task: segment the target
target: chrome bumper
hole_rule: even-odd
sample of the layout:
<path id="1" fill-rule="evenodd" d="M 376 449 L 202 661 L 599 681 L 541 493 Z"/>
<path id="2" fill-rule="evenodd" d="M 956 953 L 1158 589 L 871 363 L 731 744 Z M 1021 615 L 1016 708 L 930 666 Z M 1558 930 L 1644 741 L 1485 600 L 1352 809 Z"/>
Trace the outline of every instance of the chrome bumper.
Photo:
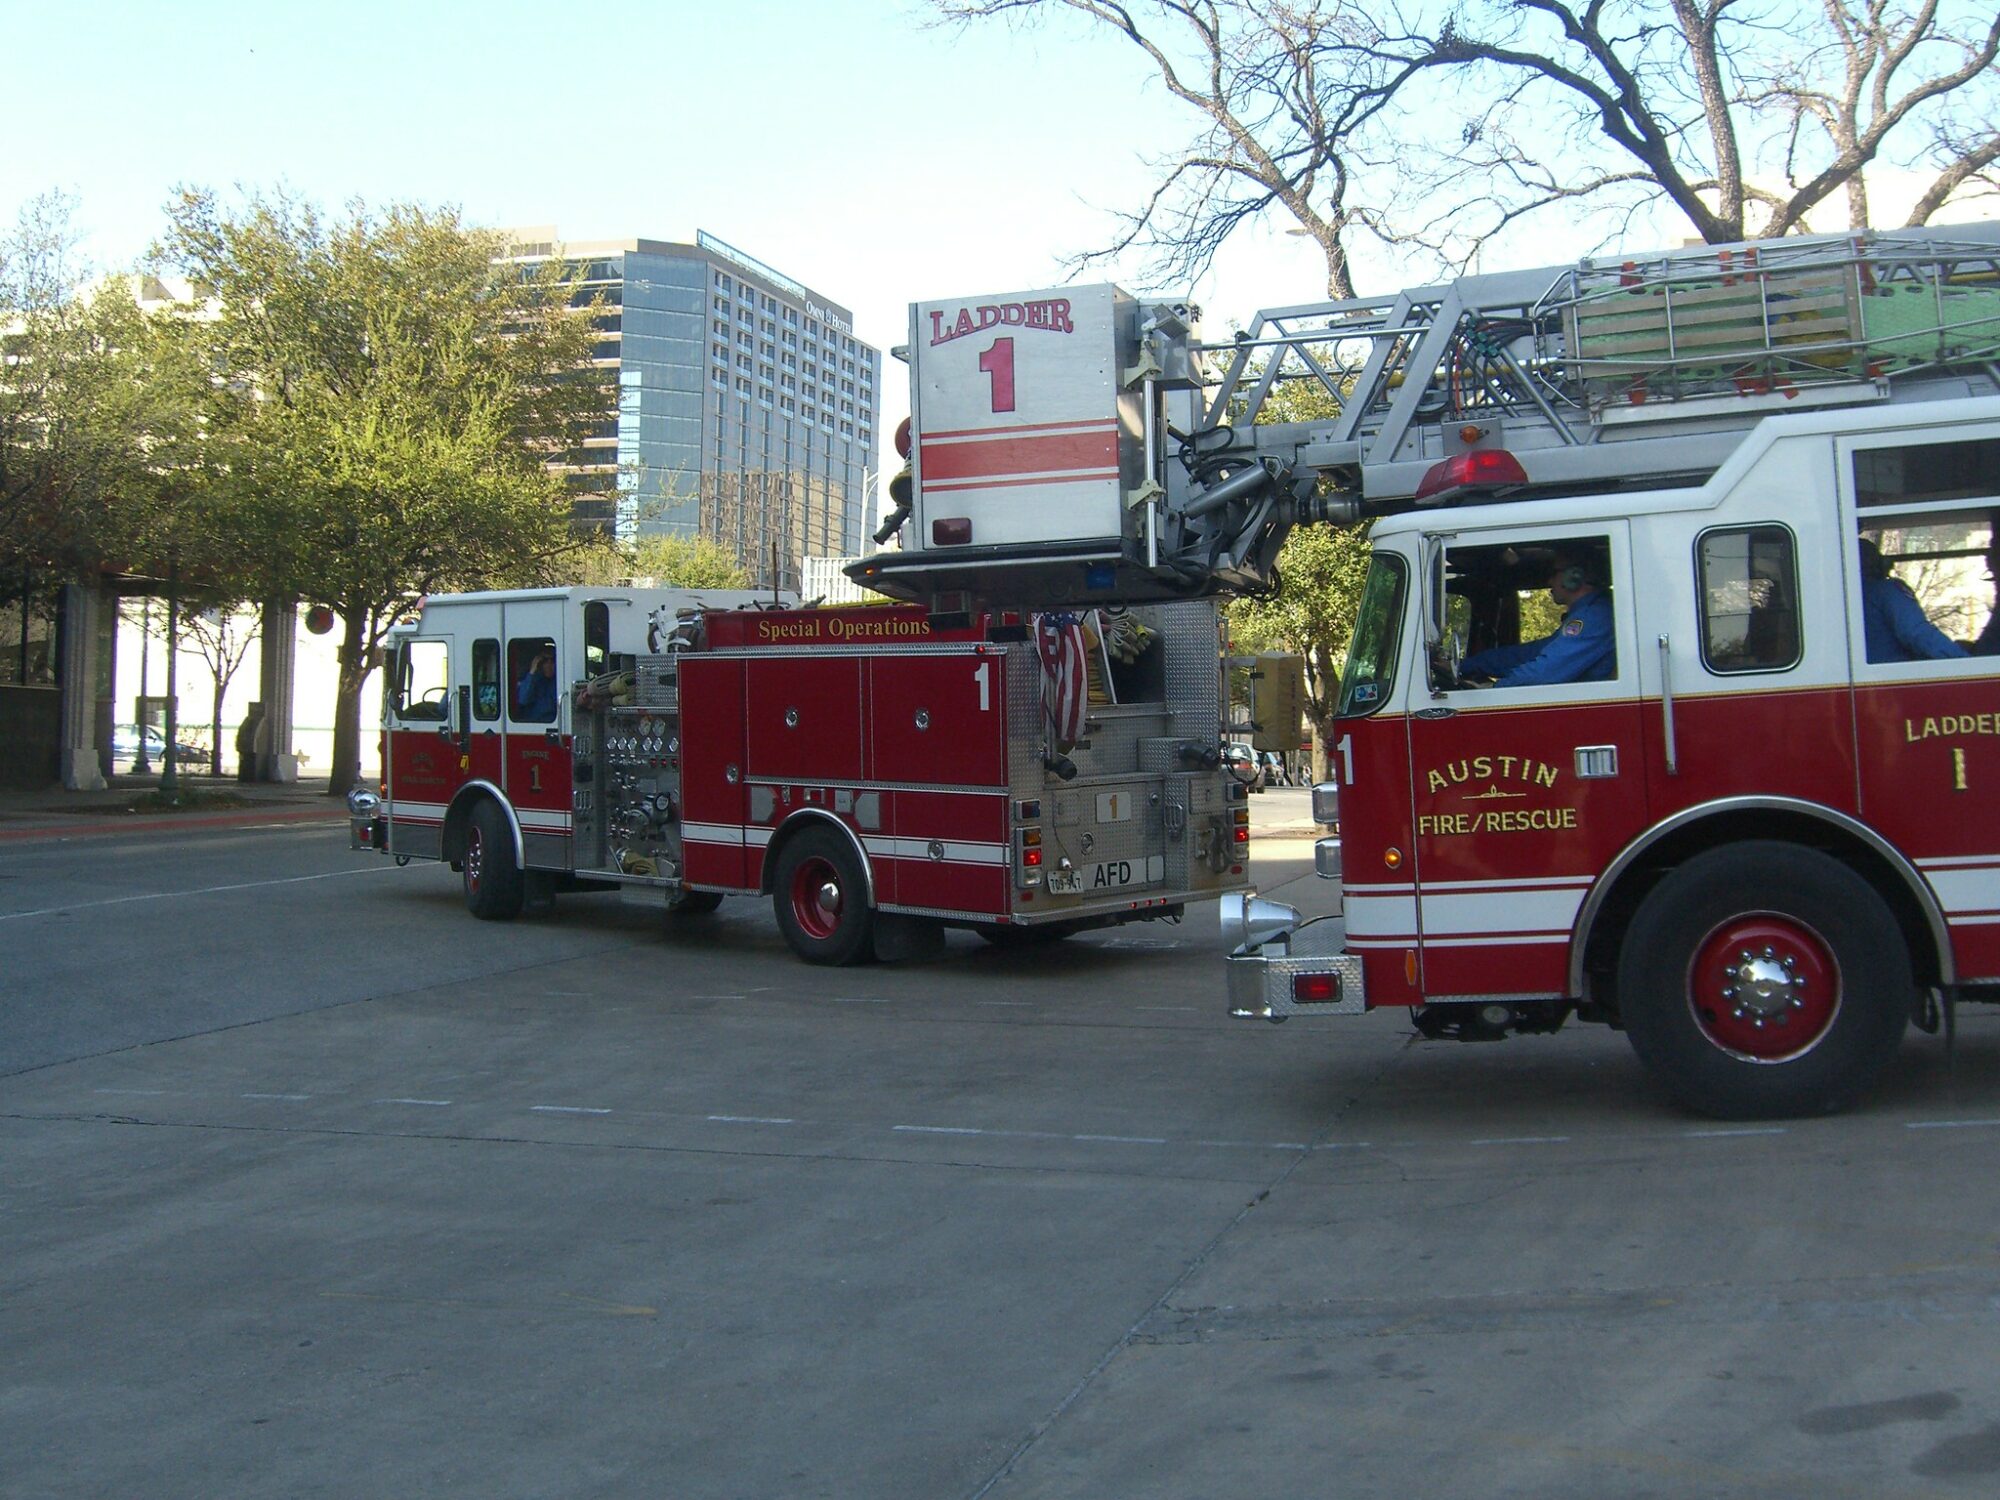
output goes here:
<path id="1" fill-rule="evenodd" d="M 1345 923 L 1341 918 L 1326 918 L 1265 940 L 1258 947 L 1240 948 L 1226 958 L 1230 1014 L 1235 1017 L 1281 1021 L 1297 1016 L 1362 1014 L 1368 1009 L 1360 956 L 1345 952 Z M 1331 994 L 1322 1001 L 1302 1001 L 1297 998 L 1297 981 L 1302 978 L 1331 978 Z"/>

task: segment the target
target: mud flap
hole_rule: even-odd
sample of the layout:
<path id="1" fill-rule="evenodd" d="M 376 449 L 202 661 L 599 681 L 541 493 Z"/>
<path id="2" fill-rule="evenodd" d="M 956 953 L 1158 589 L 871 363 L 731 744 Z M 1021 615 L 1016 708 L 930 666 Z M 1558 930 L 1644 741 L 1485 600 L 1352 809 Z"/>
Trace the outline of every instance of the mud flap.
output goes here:
<path id="1" fill-rule="evenodd" d="M 872 938 L 875 957 L 886 962 L 923 961 L 942 957 L 946 946 L 943 924 L 933 919 L 878 911 L 875 917 Z"/>

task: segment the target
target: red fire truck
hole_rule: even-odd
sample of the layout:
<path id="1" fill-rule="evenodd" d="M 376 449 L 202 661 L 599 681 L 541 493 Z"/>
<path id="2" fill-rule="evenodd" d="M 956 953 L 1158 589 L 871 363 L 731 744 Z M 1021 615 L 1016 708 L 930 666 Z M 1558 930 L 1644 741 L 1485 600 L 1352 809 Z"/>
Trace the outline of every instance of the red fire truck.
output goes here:
<path id="1" fill-rule="evenodd" d="M 352 842 L 398 858 L 450 861 L 474 916 L 502 920 L 561 890 L 654 889 L 671 912 L 710 912 L 725 895 L 771 895 L 782 934 L 803 959 L 831 963 L 925 952 L 949 925 L 973 928 L 997 943 L 1046 939 L 1093 927 L 1179 915 L 1187 902 L 1244 886 L 1248 832 L 1246 790 L 1220 758 L 1218 617 L 1209 601 L 948 619 L 906 605 L 781 610 L 747 595 L 578 587 L 431 597 L 391 638 L 385 686 L 381 790 L 350 797 Z"/>
<path id="2" fill-rule="evenodd" d="M 1681 251 L 1466 278 L 1383 297 L 1270 311 L 1228 344 L 1202 346 L 1185 307 L 1145 307 L 1109 287 L 1027 294 L 922 305 L 912 315 L 918 446 L 905 549 L 857 570 L 881 588 L 971 596 L 1010 566 L 1052 597 L 1083 590 L 1093 570 L 1124 598 L 1264 586 L 1290 525 L 1371 521 L 1373 556 L 1328 743 L 1333 782 L 1315 791 L 1318 814 L 1341 829 L 1317 849 L 1319 873 L 1340 880 L 1340 914 L 1313 921 L 1248 893 L 1223 899 L 1232 1012 L 1274 1020 L 1404 1009 L 1424 1036 L 1475 1039 L 1554 1030 L 1571 1017 L 1621 1027 L 1670 1096 L 1698 1112 L 1746 1118 L 1837 1110 L 1862 1096 L 1912 1023 L 1949 1030 L 1957 1003 L 2000 999 L 2000 646 L 1986 570 L 2000 565 L 2000 224 Z M 1113 469 L 1114 504 L 1059 514 L 1012 505 L 995 477 L 1008 465 Z M 1259 425 L 1266 395 L 1293 379 L 1318 390 L 1325 419 Z M 1090 385 L 1073 376 L 1086 326 L 1119 350 Z M 984 445 L 989 488 L 966 488 L 967 452 Z"/>

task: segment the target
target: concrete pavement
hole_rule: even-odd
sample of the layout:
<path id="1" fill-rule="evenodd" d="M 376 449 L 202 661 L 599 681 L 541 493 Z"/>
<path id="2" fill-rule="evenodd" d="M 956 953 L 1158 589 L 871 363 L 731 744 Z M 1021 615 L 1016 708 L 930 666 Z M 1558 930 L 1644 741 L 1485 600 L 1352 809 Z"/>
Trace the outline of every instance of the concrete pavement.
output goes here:
<path id="1" fill-rule="evenodd" d="M 334 821 L 345 817 L 344 801 L 327 795 L 324 776 L 293 784 L 238 783 L 234 778 L 184 774 L 180 778 L 185 789 L 199 795 L 197 805 L 177 811 L 133 810 L 137 800 L 158 789 L 158 772 L 147 775 L 117 775 L 103 792 L 72 792 L 53 782 L 37 788 L 0 787 L 0 843 L 132 833 L 137 830 L 177 830 L 239 827 L 280 822 Z"/>

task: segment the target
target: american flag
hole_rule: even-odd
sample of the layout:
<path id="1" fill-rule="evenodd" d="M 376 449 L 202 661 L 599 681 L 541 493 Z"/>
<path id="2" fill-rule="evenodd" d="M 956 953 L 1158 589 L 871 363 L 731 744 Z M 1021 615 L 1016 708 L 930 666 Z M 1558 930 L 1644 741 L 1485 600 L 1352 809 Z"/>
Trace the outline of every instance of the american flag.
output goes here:
<path id="1" fill-rule="evenodd" d="M 1042 664 L 1042 697 L 1045 720 L 1058 751 L 1068 751 L 1082 736 L 1088 697 L 1088 677 L 1082 615 L 1071 612 L 1052 612 L 1038 615 L 1035 626 L 1037 645 Z"/>

